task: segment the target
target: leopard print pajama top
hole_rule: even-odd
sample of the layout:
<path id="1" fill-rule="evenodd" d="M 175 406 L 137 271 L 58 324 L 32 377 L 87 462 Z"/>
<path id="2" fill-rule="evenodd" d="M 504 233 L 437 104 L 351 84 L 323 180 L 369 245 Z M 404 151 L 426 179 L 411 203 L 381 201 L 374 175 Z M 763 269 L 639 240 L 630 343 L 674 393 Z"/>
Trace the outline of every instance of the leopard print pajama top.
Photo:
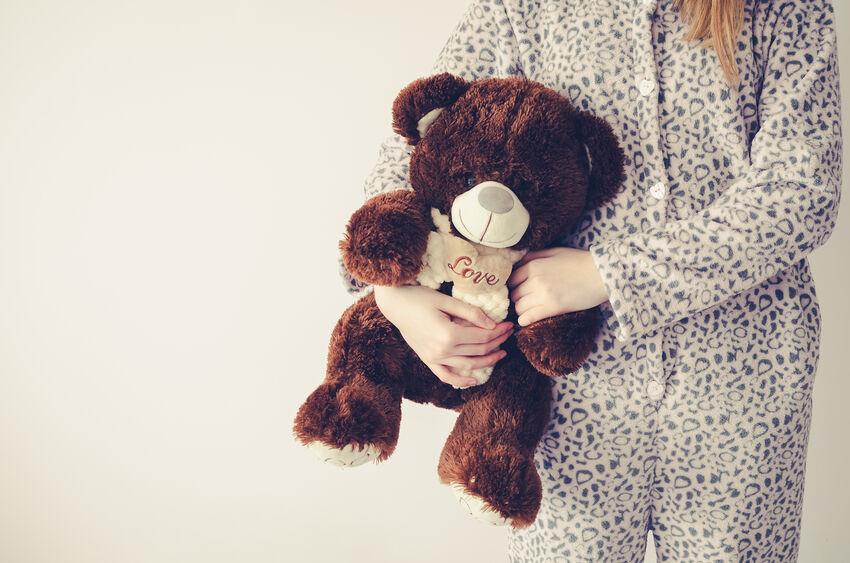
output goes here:
<path id="1" fill-rule="evenodd" d="M 648 529 L 653 531 L 659 558 L 665 561 L 792 561 L 796 558 L 812 390 L 818 355 L 820 314 L 806 255 L 830 237 L 838 207 L 841 170 L 841 133 L 834 15 L 829 0 L 745 1 L 745 22 L 738 38 L 739 87 L 729 87 L 714 51 L 680 41 L 687 29 L 669 0 L 478 0 L 471 6 L 440 55 L 433 72 L 449 71 L 469 79 L 520 74 L 542 83 L 611 124 L 625 152 L 626 180 L 618 196 L 604 208 L 588 212 L 563 245 L 591 250 L 611 300 L 602 307 L 607 319 L 589 361 L 576 373 L 553 381 L 552 420 L 535 456 L 544 485 L 544 498 L 536 524 L 511 533 L 510 554 L 513 561 L 642 561 Z M 377 165 L 367 181 L 366 196 L 406 187 L 409 148 L 396 136 L 384 144 Z M 347 276 L 353 294 L 368 290 Z"/>

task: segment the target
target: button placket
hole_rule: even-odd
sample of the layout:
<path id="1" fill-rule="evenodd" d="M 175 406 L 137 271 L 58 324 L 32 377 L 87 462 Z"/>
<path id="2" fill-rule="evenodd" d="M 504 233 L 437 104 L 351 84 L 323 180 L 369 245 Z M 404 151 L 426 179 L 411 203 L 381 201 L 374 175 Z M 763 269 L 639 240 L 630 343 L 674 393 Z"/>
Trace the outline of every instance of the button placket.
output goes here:
<path id="1" fill-rule="evenodd" d="M 652 27 L 654 19 L 653 10 L 642 10 L 639 5 L 656 6 L 656 0 L 642 0 L 636 7 L 634 24 L 635 82 L 637 92 L 636 107 L 636 116 L 640 133 L 641 144 L 647 146 L 645 153 L 647 157 L 644 163 L 648 180 L 643 187 L 645 194 L 647 217 L 651 226 L 662 226 L 666 219 L 666 197 L 668 193 L 666 184 L 658 180 L 667 178 L 667 171 L 662 158 L 663 150 L 658 120 L 658 94 L 660 86 L 658 82 L 652 33 Z M 649 150 L 650 145 L 655 150 Z"/>
<path id="2" fill-rule="evenodd" d="M 662 226 L 665 222 L 665 214 L 663 210 L 667 200 L 653 197 L 652 182 L 669 177 L 662 157 L 663 151 L 659 121 L 658 92 L 660 87 L 653 43 L 652 30 L 656 0 L 644 0 L 634 5 L 633 36 L 633 66 L 635 90 L 635 117 L 643 152 L 646 157 L 642 169 L 646 183 L 642 188 L 647 191 L 646 204 L 646 216 L 650 227 Z M 656 409 L 660 406 L 665 395 L 666 383 L 665 370 L 662 360 L 661 348 L 663 344 L 663 336 L 661 331 L 654 331 L 646 336 L 648 351 L 646 359 L 647 370 L 646 379 L 642 381 L 644 395 Z M 659 194 L 659 188 L 655 188 L 654 192 Z"/>

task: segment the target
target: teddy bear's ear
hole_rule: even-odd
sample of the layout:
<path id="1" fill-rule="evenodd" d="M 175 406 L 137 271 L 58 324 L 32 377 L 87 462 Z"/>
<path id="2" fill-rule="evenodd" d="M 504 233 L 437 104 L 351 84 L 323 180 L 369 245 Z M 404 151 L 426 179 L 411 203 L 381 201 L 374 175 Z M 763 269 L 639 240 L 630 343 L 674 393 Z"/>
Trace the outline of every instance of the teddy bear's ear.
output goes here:
<path id="1" fill-rule="evenodd" d="M 598 207 L 613 199 L 624 179 L 624 154 L 610 125 L 600 118 L 588 113 L 579 111 L 576 116 L 578 129 L 587 150 L 590 169 L 589 186 L 586 202 L 586 208 Z"/>
<path id="2" fill-rule="evenodd" d="M 459 77 L 447 73 L 444 73 L 427 78 L 416 80 L 401 91 L 394 102 L 393 109 L 393 128 L 396 133 L 405 137 L 410 145 L 414 145 L 424 136 L 427 129 L 443 109 L 453 104 L 469 87 L 469 83 Z"/>

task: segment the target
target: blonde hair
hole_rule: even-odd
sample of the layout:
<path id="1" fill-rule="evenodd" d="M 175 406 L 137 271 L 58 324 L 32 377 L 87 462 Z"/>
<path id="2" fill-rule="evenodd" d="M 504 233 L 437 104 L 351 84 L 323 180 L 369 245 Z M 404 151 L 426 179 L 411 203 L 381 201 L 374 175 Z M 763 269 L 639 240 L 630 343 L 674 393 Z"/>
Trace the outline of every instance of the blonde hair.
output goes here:
<path id="1" fill-rule="evenodd" d="M 700 41 L 700 47 L 714 48 L 718 56 L 721 66 L 730 85 L 737 86 L 739 78 L 739 74 L 735 56 L 737 44 L 737 36 L 742 26 L 744 13 L 744 0 L 675 0 L 674 9 L 679 10 L 684 23 L 690 24 L 690 28 L 682 40 L 689 41 Z"/>

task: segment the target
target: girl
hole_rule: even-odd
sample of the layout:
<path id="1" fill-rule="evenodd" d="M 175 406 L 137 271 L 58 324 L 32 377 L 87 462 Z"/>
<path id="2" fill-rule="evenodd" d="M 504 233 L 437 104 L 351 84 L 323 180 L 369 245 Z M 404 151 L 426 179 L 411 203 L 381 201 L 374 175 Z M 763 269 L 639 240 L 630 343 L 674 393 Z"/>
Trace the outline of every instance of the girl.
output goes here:
<path id="1" fill-rule="evenodd" d="M 841 172 L 841 133 L 833 10 L 828 0 L 610 0 L 580 1 L 476 0 L 446 45 L 434 69 L 471 79 L 520 74 L 561 92 L 578 107 L 611 123 L 626 154 L 626 180 L 617 198 L 603 209 L 589 213 L 559 247 L 529 254 L 508 281 L 521 326 L 558 314 L 601 305 L 607 319 L 590 358 L 578 372 L 553 380 L 551 424 L 536 453 L 536 464 L 544 484 L 544 499 L 535 525 L 511 532 L 510 554 L 513 561 L 643 561 L 647 531 L 652 530 L 661 561 L 791 561 L 796 559 L 812 387 L 818 356 L 820 316 L 806 255 L 829 238 L 837 213 Z M 481 311 L 424 287 L 374 288 L 379 307 L 438 378 L 453 385 L 470 385 L 456 370 L 494 364 L 502 356 L 498 348 L 511 334 L 510 322 L 487 330 Z M 380 161 L 366 184 L 366 196 L 406 187 L 408 147 L 396 136 L 383 145 Z M 466 318 L 481 328 L 460 330 L 450 317 Z M 353 293 L 367 290 L 348 277 Z"/>

